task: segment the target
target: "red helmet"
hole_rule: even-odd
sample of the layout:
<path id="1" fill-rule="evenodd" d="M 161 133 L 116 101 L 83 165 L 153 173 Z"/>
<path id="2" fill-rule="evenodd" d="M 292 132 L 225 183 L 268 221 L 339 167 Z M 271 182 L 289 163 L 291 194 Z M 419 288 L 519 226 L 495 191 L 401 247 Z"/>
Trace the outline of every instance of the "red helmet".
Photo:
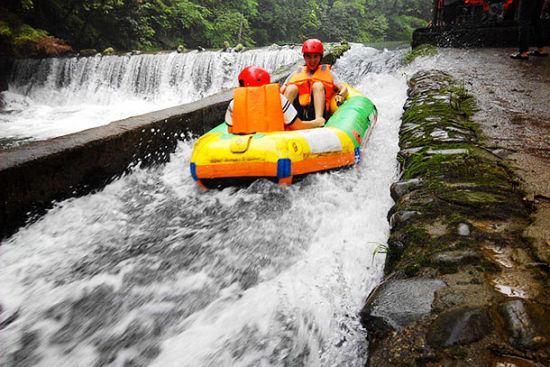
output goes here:
<path id="1" fill-rule="evenodd" d="M 268 71 L 260 67 L 254 66 L 248 66 L 242 70 L 238 76 L 239 85 L 242 87 L 257 86 L 262 86 L 271 83 L 270 75 Z"/>
<path id="2" fill-rule="evenodd" d="M 302 53 L 318 54 L 323 55 L 324 51 L 323 43 L 320 40 L 316 39 L 307 39 L 303 44 L 302 49 Z"/>

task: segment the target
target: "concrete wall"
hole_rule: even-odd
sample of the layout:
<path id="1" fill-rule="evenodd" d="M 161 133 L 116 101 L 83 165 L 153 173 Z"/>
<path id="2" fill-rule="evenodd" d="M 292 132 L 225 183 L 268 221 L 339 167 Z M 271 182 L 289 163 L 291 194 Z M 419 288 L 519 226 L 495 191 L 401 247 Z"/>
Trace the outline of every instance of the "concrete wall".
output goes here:
<path id="1" fill-rule="evenodd" d="M 34 142 L 0 152 L 0 238 L 11 235 L 30 218 L 35 218 L 53 205 L 51 201 L 59 201 L 69 197 L 83 195 L 102 188 L 108 183 L 125 172 L 134 164 L 148 165 L 153 163 L 166 161 L 175 149 L 178 140 L 182 140 L 182 134 L 191 133 L 201 135 L 223 121 L 224 113 L 233 94 L 230 90 L 204 99 L 200 101 L 114 122 L 105 126 L 95 128 L 45 141 Z"/>

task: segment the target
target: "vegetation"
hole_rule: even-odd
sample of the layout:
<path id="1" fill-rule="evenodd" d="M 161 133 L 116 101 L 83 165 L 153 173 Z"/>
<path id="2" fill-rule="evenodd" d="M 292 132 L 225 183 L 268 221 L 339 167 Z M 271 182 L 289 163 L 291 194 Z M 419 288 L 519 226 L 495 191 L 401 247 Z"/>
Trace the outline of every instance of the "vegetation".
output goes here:
<path id="1" fill-rule="evenodd" d="M 387 40 L 408 40 L 413 29 L 425 25 L 431 10 L 432 0 L 289 0 L 284 2 L 276 0 L 42 0 L 6 0 L 0 8 L 0 14 L 7 14 L 1 26 L 0 41 L 13 43 L 5 34 L 6 23 L 11 30 L 24 26 L 39 32 L 41 28 L 54 36 L 65 40 L 76 49 L 104 49 L 110 46 L 117 50 L 176 48 L 179 44 L 193 49 L 199 46 L 217 48 L 228 42 L 232 45 L 259 46 L 274 43 L 300 42 L 309 37 L 315 37 L 328 41 L 338 41 L 371 42 Z"/>

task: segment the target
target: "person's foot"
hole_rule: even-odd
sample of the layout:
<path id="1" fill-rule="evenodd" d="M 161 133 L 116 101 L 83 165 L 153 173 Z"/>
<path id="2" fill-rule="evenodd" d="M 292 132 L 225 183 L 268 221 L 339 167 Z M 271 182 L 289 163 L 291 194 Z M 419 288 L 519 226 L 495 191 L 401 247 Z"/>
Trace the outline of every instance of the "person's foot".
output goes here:
<path id="1" fill-rule="evenodd" d="M 326 122 L 325 118 L 321 117 L 313 120 L 314 125 L 317 127 L 322 127 L 324 126 Z"/>
<path id="2" fill-rule="evenodd" d="M 533 50 L 529 52 L 530 57 L 531 56 L 540 57 L 548 57 L 549 54 L 547 52 L 539 50 Z"/>
<path id="3" fill-rule="evenodd" d="M 518 52 L 518 53 L 512 54 L 509 56 L 513 59 L 520 60 L 528 60 L 529 58 L 529 53 L 525 52 L 522 53 Z"/>

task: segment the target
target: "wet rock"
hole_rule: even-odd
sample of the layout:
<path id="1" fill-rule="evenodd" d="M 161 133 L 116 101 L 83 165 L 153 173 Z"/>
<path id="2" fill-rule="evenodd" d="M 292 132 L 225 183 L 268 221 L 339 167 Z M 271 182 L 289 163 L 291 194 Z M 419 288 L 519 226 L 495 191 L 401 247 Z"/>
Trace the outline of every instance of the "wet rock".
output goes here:
<path id="1" fill-rule="evenodd" d="M 389 221 L 391 227 L 397 226 L 421 215 L 423 213 L 421 213 L 417 211 L 401 211 L 395 213 L 391 216 Z"/>
<path id="2" fill-rule="evenodd" d="M 404 157 L 408 157 L 421 151 L 424 147 L 422 146 L 418 147 L 403 149 L 398 153 Z"/>
<path id="3" fill-rule="evenodd" d="M 533 320 L 523 300 L 515 300 L 511 300 L 499 306 L 499 311 L 505 322 L 507 332 L 509 336 L 509 340 L 510 344 L 517 348 L 522 350 L 534 348 L 545 342 L 548 343 L 550 340 L 546 340 L 545 336 L 538 335 L 540 334 L 536 320 Z"/>
<path id="4" fill-rule="evenodd" d="M 109 47 L 104 50 L 103 50 L 102 54 L 105 55 L 113 55 L 115 51 L 114 48 L 110 47 Z"/>
<path id="5" fill-rule="evenodd" d="M 181 53 L 185 51 L 185 47 L 182 45 L 178 45 L 176 51 L 178 52 L 176 53 Z"/>
<path id="6" fill-rule="evenodd" d="M 457 231 L 458 235 L 463 236 L 469 236 L 471 233 L 469 225 L 465 223 L 459 223 L 457 229 Z"/>
<path id="7" fill-rule="evenodd" d="M 405 249 L 405 245 L 403 242 L 394 240 L 388 242 L 388 248 L 386 253 L 385 266 L 385 271 L 386 273 L 390 272 L 394 265 L 398 262 L 402 255 Z"/>
<path id="8" fill-rule="evenodd" d="M 480 259 L 480 255 L 472 250 L 458 250 L 454 251 L 447 251 L 438 253 L 432 256 L 432 263 L 442 266 L 455 265 L 455 266 L 467 264 L 477 263 Z"/>
<path id="9" fill-rule="evenodd" d="M 494 324 L 487 311 L 483 308 L 465 307 L 441 313 L 430 327 L 427 336 L 428 343 L 433 347 L 438 348 L 444 348 L 456 345 L 463 345 L 472 343 L 480 340 L 492 332 L 494 328 Z"/>
<path id="10" fill-rule="evenodd" d="M 430 135 L 431 137 L 441 139 L 448 139 L 449 137 L 448 132 L 444 130 L 440 129 L 434 129 Z"/>
<path id="11" fill-rule="evenodd" d="M 469 151 L 468 149 L 443 149 L 433 150 L 431 149 L 426 152 L 426 154 L 433 155 L 437 154 L 440 155 L 466 155 L 470 152 Z"/>
<path id="12" fill-rule="evenodd" d="M 393 183 L 390 188 L 391 197 L 392 197 L 394 201 L 398 201 L 401 197 L 417 188 L 421 187 L 422 181 L 418 179 L 412 179 L 405 181 L 401 181 Z"/>
<path id="13" fill-rule="evenodd" d="M 362 313 L 363 317 L 363 323 L 371 336 L 378 337 L 382 337 L 387 336 L 392 330 L 399 330 L 411 322 L 415 321 L 430 313 L 432 309 L 432 304 L 435 292 L 446 285 L 440 280 L 421 278 L 415 279 L 403 279 L 390 281 L 379 288 L 365 307 Z"/>
<path id="14" fill-rule="evenodd" d="M 96 56 L 95 55 L 99 52 L 95 49 L 83 49 L 79 51 L 79 56 L 84 57 Z"/>

